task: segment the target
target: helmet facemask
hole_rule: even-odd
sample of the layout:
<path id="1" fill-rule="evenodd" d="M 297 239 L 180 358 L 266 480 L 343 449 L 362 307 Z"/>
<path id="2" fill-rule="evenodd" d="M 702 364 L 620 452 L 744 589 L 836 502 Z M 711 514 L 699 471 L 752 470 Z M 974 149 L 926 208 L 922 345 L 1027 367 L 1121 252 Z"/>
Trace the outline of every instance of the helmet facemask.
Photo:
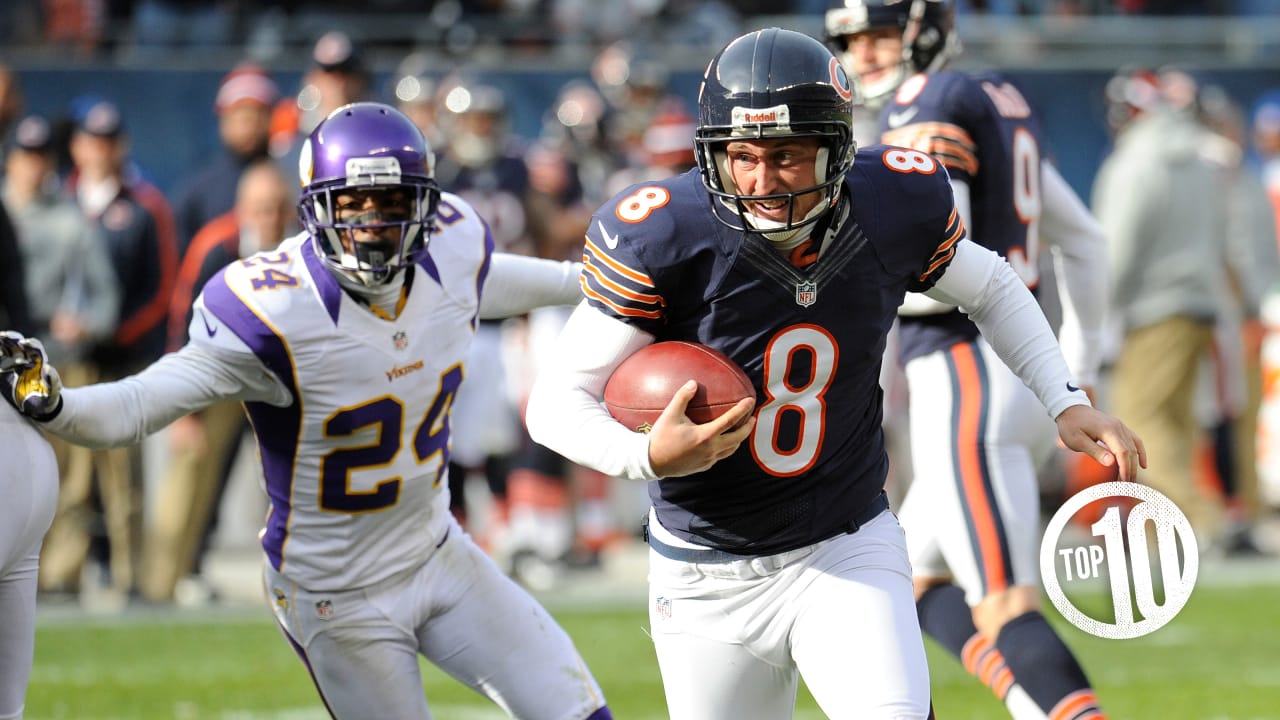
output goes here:
<path id="1" fill-rule="evenodd" d="M 373 288 L 389 283 L 399 271 L 415 263 L 426 245 L 439 200 L 439 192 L 434 183 L 416 184 L 384 184 L 364 186 L 327 187 L 305 194 L 300 205 L 307 228 L 314 238 L 322 257 L 330 268 L 361 286 Z"/>
<path id="2" fill-rule="evenodd" d="M 905 70 L 903 79 L 914 73 L 931 73 L 941 69 L 962 50 L 959 36 L 954 29 L 954 10 L 948 0 L 914 0 L 911 5 L 906 25 L 903 31 L 903 66 Z"/>
<path id="3" fill-rule="evenodd" d="M 337 109 L 318 126 L 302 145 L 298 167 L 303 187 L 299 202 L 300 216 L 321 259 L 345 287 L 357 291 L 376 289 L 391 284 L 403 269 L 415 263 L 427 246 L 440 200 L 440 190 L 434 178 L 434 156 L 420 130 L 402 113 L 379 103 L 358 103 Z"/>
<path id="4" fill-rule="evenodd" d="M 828 140 L 824 134 L 773 134 L 761 130 L 748 136 L 736 134 L 722 138 L 698 138 L 697 145 L 699 154 L 707 159 L 705 183 L 711 196 L 737 215 L 740 223 L 735 229 L 759 232 L 772 242 L 784 242 L 795 236 L 801 229 L 818 221 L 824 213 L 835 205 L 844 175 L 850 167 L 833 161 L 832 145 L 841 146 L 840 140 Z M 815 185 L 797 190 L 761 195 L 743 195 L 733 178 L 727 146 L 732 140 L 755 139 L 817 137 L 825 142 L 818 148 L 815 163 Z M 787 201 L 787 220 L 783 222 L 757 216 L 750 210 L 749 203 L 778 201 Z M 812 193 L 821 193 L 822 197 L 804 216 L 796 217 L 799 198 Z"/>

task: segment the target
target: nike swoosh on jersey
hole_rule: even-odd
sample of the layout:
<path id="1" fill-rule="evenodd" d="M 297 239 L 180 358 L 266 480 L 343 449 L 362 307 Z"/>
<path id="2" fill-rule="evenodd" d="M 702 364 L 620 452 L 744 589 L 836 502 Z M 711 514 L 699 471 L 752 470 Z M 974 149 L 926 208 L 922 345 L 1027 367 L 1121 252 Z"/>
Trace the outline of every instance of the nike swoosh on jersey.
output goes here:
<path id="1" fill-rule="evenodd" d="M 207 332 L 209 337 L 214 337 L 218 331 L 218 327 L 210 325 L 204 313 L 200 312 L 199 314 L 203 324 Z"/>
<path id="2" fill-rule="evenodd" d="M 890 128 L 895 128 L 899 127 L 912 119 L 919 111 L 917 107 L 913 106 L 901 112 L 892 112 L 887 115 L 887 123 Z"/>
<path id="3" fill-rule="evenodd" d="M 1076 392 L 1080 391 L 1080 388 L 1074 385 L 1070 382 L 1066 382 L 1066 387 L 1069 392 Z"/>
<path id="4" fill-rule="evenodd" d="M 616 249 L 618 244 L 618 236 L 610 235 L 601 221 L 598 221 L 598 226 L 605 243 L 609 249 Z"/>

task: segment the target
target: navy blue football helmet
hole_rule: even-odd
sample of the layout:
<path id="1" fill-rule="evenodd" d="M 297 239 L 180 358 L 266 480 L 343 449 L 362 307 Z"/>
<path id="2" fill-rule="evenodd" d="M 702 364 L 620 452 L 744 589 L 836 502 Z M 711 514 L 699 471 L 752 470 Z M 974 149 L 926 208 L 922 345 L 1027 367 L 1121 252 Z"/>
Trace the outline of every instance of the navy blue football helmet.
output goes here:
<path id="1" fill-rule="evenodd" d="M 846 57 L 848 36 L 871 30 L 895 28 L 903 38 L 902 56 L 896 73 L 872 87 L 863 87 L 857 77 L 852 78 L 869 106 L 878 108 L 911 74 L 940 70 L 960 49 L 960 41 L 955 29 L 955 11 L 952 0 L 833 0 L 824 17 L 825 42 L 848 69 L 850 65 Z"/>
<path id="2" fill-rule="evenodd" d="M 420 130 L 402 112 L 382 103 L 362 102 L 340 107 L 327 116 L 303 143 L 298 170 L 302 187 L 299 203 L 300 217 L 328 268 L 353 289 L 376 287 L 388 283 L 400 270 L 413 264 L 424 250 L 433 226 L 441 192 L 434 178 L 435 157 Z M 398 195 L 406 211 L 339 212 L 338 196 L 369 191 Z M 398 229 L 398 233 L 386 232 L 390 228 Z"/>
<path id="3" fill-rule="evenodd" d="M 788 223 L 769 232 L 786 232 L 814 223 L 834 206 L 843 178 L 853 165 L 855 150 L 852 127 L 854 90 L 842 66 L 822 43 L 804 34 L 776 27 L 748 33 L 730 42 L 712 60 L 705 73 L 699 93 L 695 141 L 697 166 L 714 205 L 717 199 L 736 211 L 740 224 L 735 226 L 721 211 L 713 213 L 725 224 L 741 231 L 759 230 L 748 218 L 745 201 L 788 200 L 793 214 L 797 197 L 812 192 L 825 192 L 826 200 L 817 206 L 822 210 L 802 219 L 789 214 Z M 739 195 L 728 173 L 725 143 L 737 139 L 765 139 L 787 137 L 818 137 L 822 142 L 815 186 L 794 192 L 757 196 Z"/>

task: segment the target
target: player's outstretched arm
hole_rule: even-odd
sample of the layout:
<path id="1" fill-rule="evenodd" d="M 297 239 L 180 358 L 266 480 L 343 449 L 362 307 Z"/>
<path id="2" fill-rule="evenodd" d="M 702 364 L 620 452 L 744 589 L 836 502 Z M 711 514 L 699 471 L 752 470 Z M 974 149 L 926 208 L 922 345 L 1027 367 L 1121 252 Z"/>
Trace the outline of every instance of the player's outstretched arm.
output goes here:
<path id="1" fill-rule="evenodd" d="M 484 319 L 500 319 L 523 314 L 538 307 L 577 304 L 582 298 L 579 282 L 582 263 L 550 260 L 505 253 L 494 253 L 481 297 L 479 316 Z"/>
<path id="2" fill-rule="evenodd" d="M 649 456 L 652 469 L 659 477 L 679 477 L 702 471 L 734 453 L 742 442 L 748 437 L 755 424 L 755 418 L 751 415 L 755 402 L 754 398 L 744 398 L 722 415 L 704 424 L 695 424 L 686 415 L 687 406 L 697 391 L 697 381 L 689 380 L 675 394 L 649 433 Z"/>
<path id="3" fill-rule="evenodd" d="M 27 417 L 40 421 L 45 429 L 73 443 L 93 448 L 116 447 L 134 444 L 185 415 L 223 399 L 260 401 L 283 407 L 293 401 L 289 392 L 246 347 L 242 352 L 220 351 L 191 344 L 163 357 L 139 373 L 121 380 L 62 390 L 56 370 L 49 365 L 39 342 L 13 333 L 0 333 L 0 386 L 9 402 Z"/>
<path id="4" fill-rule="evenodd" d="M 1104 466 L 1116 466 L 1118 473 L 1118 479 L 1124 481 L 1136 481 L 1139 468 L 1147 468 L 1147 454 L 1141 439 L 1119 420 L 1086 405 L 1076 405 L 1067 408 L 1055 420 L 1058 427 L 1060 441 L 1066 448 L 1087 454 Z"/>

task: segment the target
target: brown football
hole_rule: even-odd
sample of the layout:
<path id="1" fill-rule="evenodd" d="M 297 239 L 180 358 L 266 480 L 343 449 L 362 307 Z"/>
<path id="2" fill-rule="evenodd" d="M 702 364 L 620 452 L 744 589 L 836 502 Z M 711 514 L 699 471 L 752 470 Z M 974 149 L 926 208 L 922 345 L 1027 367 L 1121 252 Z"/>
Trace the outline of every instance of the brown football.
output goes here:
<path id="1" fill-rule="evenodd" d="M 690 379 L 698 381 L 698 389 L 685 412 L 696 424 L 709 422 L 731 408 L 742 398 L 755 396 L 755 391 L 745 372 L 723 353 L 705 345 L 681 341 L 665 341 L 649 345 L 624 360 L 611 376 L 604 389 L 604 402 L 612 416 L 627 427 L 640 432 L 648 432 L 678 389 Z"/>

